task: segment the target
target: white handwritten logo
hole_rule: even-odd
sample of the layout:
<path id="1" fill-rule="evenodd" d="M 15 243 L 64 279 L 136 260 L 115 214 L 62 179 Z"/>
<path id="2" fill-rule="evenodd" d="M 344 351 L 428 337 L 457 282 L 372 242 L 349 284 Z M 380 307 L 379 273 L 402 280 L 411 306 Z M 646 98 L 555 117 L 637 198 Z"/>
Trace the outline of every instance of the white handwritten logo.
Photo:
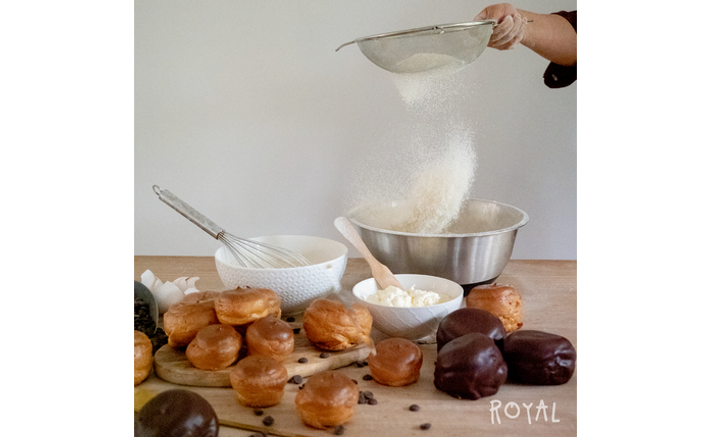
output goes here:
<path id="1" fill-rule="evenodd" d="M 511 401 L 506 404 L 503 408 L 503 414 L 510 419 L 516 419 L 520 416 L 522 411 L 519 405 L 515 402 Z M 490 400 L 491 408 L 490 407 L 491 416 L 491 424 L 501 424 L 501 419 L 499 410 L 503 403 L 499 400 Z M 548 422 L 548 417 L 547 413 L 548 405 L 547 406 L 542 398 L 536 408 L 535 422 L 538 422 L 542 412 L 542 415 L 544 422 Z M 531 408 L 533 405 L 533 401 L 528 404 L 523 402 L 522 404 L 526 411 L 528 424 L 532 424 Z M 550 421 L 553 423 L 560 423 L 560 420 L 555 418 L 556 408 L 556 402 L 552 402 L 552 407 Z"/>

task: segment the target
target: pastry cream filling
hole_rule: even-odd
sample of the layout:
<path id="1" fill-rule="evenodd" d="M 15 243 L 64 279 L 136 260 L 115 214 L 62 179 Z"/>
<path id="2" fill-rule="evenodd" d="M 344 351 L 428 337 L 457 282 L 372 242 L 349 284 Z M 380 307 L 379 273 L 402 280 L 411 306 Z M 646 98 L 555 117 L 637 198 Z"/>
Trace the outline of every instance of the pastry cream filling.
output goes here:
<path id="1" fill-rule="evenodd" d="M 410 290 L 404 290 L 394 286 L 390 286 L 383 290 L 378 290 L 365 298 L 368 302 L 384 306 L 399 307 L 423 307 L 445 302 L 451 299 L 449 296 L 430 291 L 416 290 L 413 285 Z"/>

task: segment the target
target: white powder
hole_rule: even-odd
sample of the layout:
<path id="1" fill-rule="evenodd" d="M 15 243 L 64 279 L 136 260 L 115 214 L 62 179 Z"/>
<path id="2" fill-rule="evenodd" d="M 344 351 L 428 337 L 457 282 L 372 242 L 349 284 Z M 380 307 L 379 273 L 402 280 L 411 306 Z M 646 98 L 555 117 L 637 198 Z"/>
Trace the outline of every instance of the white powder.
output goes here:
<path id="1" fill-rule="evenodd" d="M 434 72 L 438 74 L 450 74 L 461 69 L 466 65 L 463 60 L 446 54 L 434 53 L 415 53 L 415 54 L 396 63 L 394 70 L 406 74 L 430 72 Z"/>
<path id="2" fill-rule="evenodd" d="M 390 217 L 390 223 L 384 223 L 386 228 L 403 232 L 427 234 L 441 234 L 458 216 L 463 202 L 467 199 L 475 175 L 475 156 L 466 138 L 456 136 L 448 141 L 448 147 L 437 161 L 431 162 L 421 173 L 416 176 L 404 202 L 401 215 L 394 215 Z"/>
<path id="3" fill-rule="evenodd" d="M 462 67 L 454 64 L 430 71 L 413 74 L 392 74 L 394 83 L 408 111 L 409 121 L 401 132 L 392 129 L 389 142 L 378 148 L 360 175 L 361 180 L 356 184 L 362 191 L 353 206 L 360 208 L 357 219 L 364 223 L 375 227 L 397 231 L 422 234 L 444 234 L 457 219 L 463 206 L 471 194 L 477 165 L 470 122 L 459 120 L 460 113 L 452 102 L 464 95 L 459 88 L 455 73 Z M 409 60 L 424 65 L 428 62 L 435 62 L 434 57 L 425 56 Z"/>
<path id="4" fill-rule="evenodd" d="M 426 110 L 430 111 L 439 107 L 438 103 L 442 102 L 448 94 L 454 90 L 454 74 L 466 66 L 462 61 L 448 55 L 421 53 L 413 56 L 397 64 L 401 71 L 411 71 L 411 73 L 395 74 L 393 78 L 395 86 L 399 92 L 402 99 L 409 107 L 426 105 Z"/>

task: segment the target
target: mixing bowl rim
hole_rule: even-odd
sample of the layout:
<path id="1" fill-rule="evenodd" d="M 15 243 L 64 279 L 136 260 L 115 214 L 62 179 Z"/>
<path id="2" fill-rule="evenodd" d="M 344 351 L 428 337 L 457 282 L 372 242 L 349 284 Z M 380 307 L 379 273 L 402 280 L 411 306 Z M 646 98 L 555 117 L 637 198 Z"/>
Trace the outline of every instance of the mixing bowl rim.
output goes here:
<path id="1" fill-rule="evenodd" d="M 442 277 L 423 274 L 396 274 L 395 277 L 408 276 L 423 276 L 451 283 L 457 286 L 457 295 L 448 300 L 447 301 L 423 307 L 399 307 L 384 305 L 382 305 L 368 301 L 355 294 L 355 288 L 359 285 L 371 281 L 375 281 L 374 277 L 362 280 L 355 284 L 352 289 L 352 295 L 361 302 L 368 305 L 373 305 L 380 308 L 394 309 L 398 309 L 412 311 L 441 308 L 455 301 L 460 301 L 459 304 L 463 301 L 463 297 L 464 291 L 462 286 L 454 281 Z M 458 293 L 459 289 L 461 293 Z"/>
<path id="2" fill-rule="evenodd" d="M 309 269 L 332 263 L 345 257 L 347 263 L 348 250 L 347 246 L 339 241 L 323 237 L 306 235 L 283 234 L 281 235 L 267 235 L 247 238 L 250 239 L 254 239 L 278 237 L 302 237 L 323 240 L 333 243 L 342 251 L 344 251 L 344 253 L 334 258 L 320 263 L 299 267 L 271 268 L 251 268 L 230 264 L 219 259 L 217 255 L 220 251 L 226 251 L 224 244 L 217 248 L 214 256 L 215 262 L 231 268 L 235 268 L 241 271 L 252 272 L 295 271 Z"/>
<path id="3" fill-rule="evenodd" d="M 381 233 L 386 234 L 398 235 L 412 237 L 460 238 L 465 237 L 480 237 L 501 234 L 514 231 L 526 225 L 529 221 L 529 217 L 527 213 L 521 209 L 512 205 L 505 203 L 491 200 L 475 198 L 471 198 L 466 202 L 476 201 L 474 202 L 490 203 L 510 208 L 515 210 L 522 214 L 522 219 L 517 223 L 511 226 L 497 230 L 471 233 L 455 233 L 437 234 L 415 233 L 390 230 L 367 225 L 354 218 L 353 213 L 365 205 L 361 205 L 350 210 L 348 217 L 355 225 L 364 229 Z"/>

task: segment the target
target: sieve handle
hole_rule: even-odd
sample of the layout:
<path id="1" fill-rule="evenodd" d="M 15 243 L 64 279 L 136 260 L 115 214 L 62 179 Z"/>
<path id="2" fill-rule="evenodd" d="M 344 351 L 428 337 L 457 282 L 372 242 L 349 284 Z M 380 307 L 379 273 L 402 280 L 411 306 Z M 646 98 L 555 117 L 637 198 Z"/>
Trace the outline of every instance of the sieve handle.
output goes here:
<path id="1" fill-rule="evenodd" d="M 216 239 L 219 239 L 220 234 L 224 233 L 224 229 L 216 224 L 166 189 L 161 189 L 158 185 L 153 185 L 153 191 L 158 195 L 159 199 Z"/>

